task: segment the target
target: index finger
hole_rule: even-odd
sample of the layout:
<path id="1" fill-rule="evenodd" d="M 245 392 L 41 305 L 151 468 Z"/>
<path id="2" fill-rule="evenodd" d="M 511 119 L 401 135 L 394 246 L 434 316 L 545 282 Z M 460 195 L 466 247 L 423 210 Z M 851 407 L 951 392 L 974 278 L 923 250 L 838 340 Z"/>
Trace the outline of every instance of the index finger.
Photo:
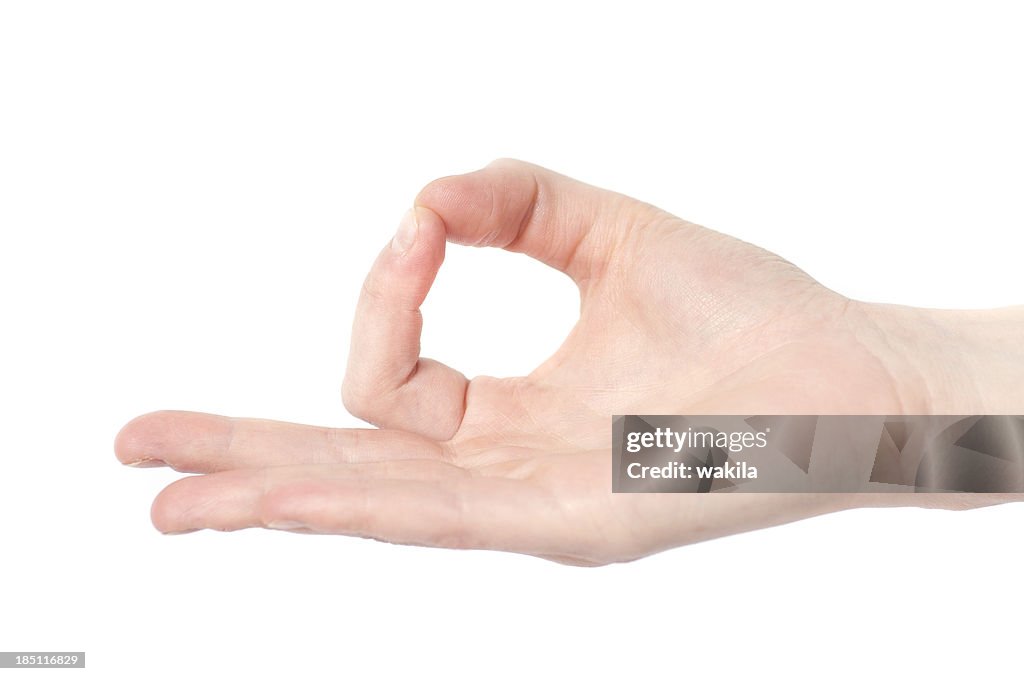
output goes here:
<path id="1" fill-rule="evenodd" d="M 480 170 L 466 174 L 441 178 L 428 184 L 417 196 L 416 205 L 428 208 L 444 220 L 447 239 L 455 243 L 477 246 L 492 246 L 526 254 L 568 274 L 578 284 L 599 274 L 615 243 L 627 230 L 616 221 L 618 207 L 624 202 L 634 202 L 627 197 L 583 183 L 539 166 L 512 159 L 501 159 Z"/>

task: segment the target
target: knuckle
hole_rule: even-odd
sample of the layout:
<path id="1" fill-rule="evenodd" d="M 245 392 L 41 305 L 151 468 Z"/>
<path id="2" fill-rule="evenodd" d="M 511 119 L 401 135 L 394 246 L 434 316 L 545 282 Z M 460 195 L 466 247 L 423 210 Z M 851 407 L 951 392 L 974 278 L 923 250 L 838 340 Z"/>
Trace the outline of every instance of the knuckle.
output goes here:
<path id="1" fill-rule="evenodd" d="M 354 416 L 370 423 L 380 426 L 382 418 L 388 411 L 390 405 L 386 395 L 381 390 L 368 390 L 365 385 L 345 381 L 342 387 L 342 403 L 346 410 Z"/>
<path id="2" fill-rule="evenodd" d="M 377 273 L 372 273 L 363 280 L 361 291 L 363 296 L 373 301 L 378 302 L 386 299 L 385 293 L 382 285 L 383 281 L 381 277 L 374 275 Z"/>
<path id="3" fill-rule="evenodd" d="M 365 393 L 357 388 L 352 381 L 346 379 L 342 384 L 341 395 L 343 406 L 352 414 L 358 416 L 364 415 L 368 410 L 368 401 L 365 397 Z"/>

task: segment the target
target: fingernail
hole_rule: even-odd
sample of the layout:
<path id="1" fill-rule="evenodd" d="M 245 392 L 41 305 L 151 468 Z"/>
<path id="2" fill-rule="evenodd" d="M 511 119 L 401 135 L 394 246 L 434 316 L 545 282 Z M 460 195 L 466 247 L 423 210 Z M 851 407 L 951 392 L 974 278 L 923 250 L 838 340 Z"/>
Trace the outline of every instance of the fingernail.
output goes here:
<path id="1" fill-rule="evenodd" d="M 415 213 L 415 208 L 410 208 L 403 217 L 396 233 L 392 240 L 391 245 L 394 250 L 400 253 L 405 253 L 412 247 L 415 242 L 418 231 L 418 225 Z"/>
<path id="2" fill-rule="evenodd" d="M 279 520 L 270 522 L 266 525 L 269 529 L 284 530 L 309 529 L 308 526 L 301 522 L 288 520 Z"/>
<path id="3" fill-rule="evenodd" d="M 167 466 L 166 462 L 157 458 L 149 457 L 126 463 L 125 465 L 138 468 L 153 467 L 160 467 Z"/>
<path id="4" fill-rule="evenodd" d="M 181 535 L 193 533 L 199 531 L 196 529 L 185 529 L 181 530 L 161 531 L 162 535 L 168 536 Z"/>

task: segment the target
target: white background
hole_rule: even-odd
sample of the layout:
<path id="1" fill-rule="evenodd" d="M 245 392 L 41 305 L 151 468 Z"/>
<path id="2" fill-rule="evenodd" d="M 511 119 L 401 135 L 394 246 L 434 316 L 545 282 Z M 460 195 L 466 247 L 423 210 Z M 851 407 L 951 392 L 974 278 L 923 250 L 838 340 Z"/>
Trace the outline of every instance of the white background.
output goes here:
<path id="1" fill-rule="evenodd" d="M 351 319 L 361 278 L 421 185 L 437 176 L 475 169 L 498 156 L 516 156 L 637 197 L 778 252 L 842 293 L 865 299 L 944 307 L 984 307 L 1022 303 L 1024 24 L 1011 3 L 699 3 L 517 3 L 7 2 L 0 8 L 0 650 L 87 650 L 86 671 L 0 672 L 0 677 L 179 678 L 327 678 L 924 678 L 1019 678 L 1023 506 L 960 513 L 898 509 L 851 512 L 680 549 L 627 565 L 578 570 L 515 555 L 399 547 L 355 539 L 256 531 L 162 537 L 148 523 L 149 501 L 176 473 L 119 467 L 111 440 L 123 422 L 149 409 L 178 408 L 342 426 L 355 424 L 338 399 Z M 470 374 L 523 374 L 549 354 L 572 324 L 577 302 L 569 280 L 519 255 L 453 248 L 426 306 L 425 352 Z"/>

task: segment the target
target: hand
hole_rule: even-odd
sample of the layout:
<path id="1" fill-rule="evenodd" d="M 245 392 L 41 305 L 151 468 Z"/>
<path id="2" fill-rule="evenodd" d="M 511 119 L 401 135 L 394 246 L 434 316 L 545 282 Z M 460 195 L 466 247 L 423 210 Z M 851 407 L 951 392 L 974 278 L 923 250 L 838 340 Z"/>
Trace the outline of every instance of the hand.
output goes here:
<path id="1" fill-rule="evenodd" d="M 927 503 L 949 507 L 977 506 L 1008 499 L 991 495 L 683 494 L 611 494 L 611 414 L 847 414 L 980 413 L 1021 408 L 1020 375 L 1021 310 L 980 313 L 945 313 L 857 303 L 825 288 L 792 264 L 759 248 L 682 220 L 649 205 L 521 162 L 503 160 L 474 173 L 435 180 L 422 190 L 393 240 L 381 252 L 367 277 L 357 311 L 343 396 L 347 409 L 380 429 L 336 429 L 180 412 L 158 412 L 140 417 L 123 428 L 114 446 L 120 461 L 202 473 L 170 484 L 153 502 L 153 523 L 164 532 L 255 527 L 361 536 L 408 544 L 517 551 L 576 565 L 629 560 L 678 545 L 856 506 Z M 560 349 L 527 377 L 467 379 L 453 368 L 419 357 L 420 307 L 444 258 L 445 241 L 520 251 L 564 272 L 580 287 L 581 318 Z M 958 344 L 949 352 L 938 340 Z M 1000 339 L 1010 331 L 1016 345 Z"/>

